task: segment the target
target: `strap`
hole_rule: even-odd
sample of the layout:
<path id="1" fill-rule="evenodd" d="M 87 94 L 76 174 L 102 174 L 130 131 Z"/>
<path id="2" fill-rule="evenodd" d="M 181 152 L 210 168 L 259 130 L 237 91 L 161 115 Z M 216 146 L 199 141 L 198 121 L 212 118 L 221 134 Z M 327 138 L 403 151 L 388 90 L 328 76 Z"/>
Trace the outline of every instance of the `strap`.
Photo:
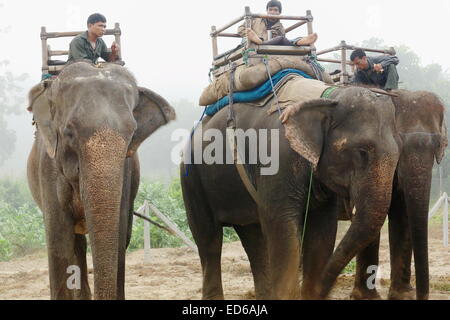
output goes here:
<path id="1" fill-rule="evenodd" d="M 232 63 L 231 66 L 230 72 L 229 91 L 229 110 L 227 122 L 227 127 L 237 128 L 236 127 L 235 119 L 234 106 L 234 88 L 235 76 L 236 64 Z"/>
<path id="2" fill-rule="evenodd" d="M 280 107 L 279 102 L 278 96 L 276 92 L 272 77 L 269 67 L 269 64 L 267 59 L 265 58 L 263 58 L 263 62 L 265 65 L 268 76 L 269 77 L 272 89 L 272 91 L 274 95 L 277 106 L 277 109 L 280 116 L 281 116 L 282 112 Z"/>
<path id="3" fill-rule="evenodd" d="M 247 190 L 255 202 L 259 207 L 263 207 L 261 201 L 259 197 L 256 189 L 253 184 L 250 180 L 244 166 L 244 163 L 236 147 L 235 133 L 235 129 L 228 127 L 226 130 L 227 139 L 231 149 L 235 165 L 238 171 L 238 173 Z"/>

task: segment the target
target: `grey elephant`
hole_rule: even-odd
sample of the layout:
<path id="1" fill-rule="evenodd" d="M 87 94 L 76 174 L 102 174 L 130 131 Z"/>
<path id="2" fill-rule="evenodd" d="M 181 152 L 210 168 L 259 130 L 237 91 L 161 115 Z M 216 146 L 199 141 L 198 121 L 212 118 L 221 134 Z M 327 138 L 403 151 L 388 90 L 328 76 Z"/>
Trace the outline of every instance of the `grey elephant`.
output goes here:
<path id="1" fill-rule="evenodd" d="M 156 130 L 175 118 L 175 111 L 162 97 L 147 89 L 138 87 L 134 78 L 125 68 L 114 64 L 105 64 L 99 68 L 83 60 L 66 66 L 56 80 L 40 83 L 29 92 L 30 107 L 37 125 L 36 138 L 28 162 L 28 180 L 33 197 L 44 215 L 48 253 L 51 299 L 91 299 L 86 261 L 87 233 L 91 242 L 94 268 L 94 298 L 99 299 L 124 299 L 125 254 L 131 235 L 133 204 L 139 185 L 139 160 L 136 152 L 141 143 Z M 80 277 L 79 287 L 70 278 L 78 273 Z"/>
<path id="2" fill-rule="evenodd" d="M 448 145 L 447 130 L 444 118 L 445 112 L 445 106 L 435 94 L 423 91 L 413 92 L 405 90 L 395 90 L 398 97 L 392 98 L 396 109 L 396 126 L 401 138 L 400 155 L 398 166 L 394 180 L 392 202 L 389 212 L 389 232 L 391 275 L 391 281 L 388 299 L 411 299 L 416 298 L 422 300 L 428 299 L 429 293 L 428 236 L 428 217 L 431 187 L 432 173 L 434 162 L 441 163 Z M 369 275 L 367 271 L 370 266 L 378 266 L 379 262 L 378 256 L 380 240 L 379 236 L 376 241 L 361 253 L 357 258 L 357 269 L 355 286 L 351 296 L 355 299 L 376 299 L 381 298 L 375 287 L 370 290 L 367 285 Z M 411 270 L 412 252 L 414 252 L 414 260 L 416 273 L 416 293 L 411 287 Z M 347 211 L 347 217 L 350 218 L 351 213 Z"/>
<path id="3" fill-rule="evenodd" d="M 256 190 L 256 196 L 252 197 L 243 182 L 235 165 L 218 163 L 212 164 L 194 162 L 196 153 L 209 149 L 208 137 L 201 137 L 210 129 L 218 130 L 222 136 L 226 136 L 228 110 L 224 109 L 211 118 L 203 120 L 203 130 L 195 132 L 187 158 L 180 168 L 183 194 L 189 224 L 198 247 L 203 273 L 203 299 L 224 299 L 221 276 L 221 255 L 223 226 L 233 226 L 237 232 L 249 258 L 254 279 L 256 299 L 294 299 L 300 296 L 298 277 L 299 273 L 300 249 L 302 244 L 304 271 L 310 278 L 302 290 L 302 299 L 322 299 L 327 297 L 338 275 L 352 258 L 376 239 L 385 220 L 390 206 L 393 179 L 399 156 L 399 140 L 395 126 L 395 110 L 391 100 L 385 97 L 378 97 L 368 89 L 360 88 L 337 89 L 329 98 L 316 100 L 294 107 L 295 111 L 284 126 L 277 115 L 266 115 L 274 101 L 270 101 L 262 108 L 254 108 L 244 104 L 234 105 L 236 127 L 245 131 L 252 129 L 268 129 L 279 133 L 278 137 L 266 139 L 258 138 L 257 144 L 275 153 L 279 150 L 279 171 L 273 175 L 260 174 L 267 166 L 260 161 L 245 166 L 246 175 Z M 336 203 L 340 197 L 349 199 L 359 210 L 350 229 L 332 256 L 336 224 L 328 222 L 337 220 Z M 302 222 L 308 210 L 308 229 L 304 235 Z M 249 143 L 245 149 L 245 163 L 249 163 Z M 323 248 L 320 255 L 314 254 L 317 245 Z M 221 152 L 227 154 L 226 144 Z M 323 265 L 322 269 L 316 267 L 318 262 Z"/>

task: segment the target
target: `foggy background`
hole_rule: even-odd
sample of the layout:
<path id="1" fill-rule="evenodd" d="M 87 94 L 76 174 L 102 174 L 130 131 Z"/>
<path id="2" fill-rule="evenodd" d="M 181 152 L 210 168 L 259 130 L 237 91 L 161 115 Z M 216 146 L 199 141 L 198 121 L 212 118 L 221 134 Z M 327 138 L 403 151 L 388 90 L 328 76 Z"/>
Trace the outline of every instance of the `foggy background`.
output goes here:
<path id="1" fill-rule="evenodd" d="M 140 149 L 143 176 L 166 178 L 177 174 L 176 166 L 169 160 L 172 149 L 179 141 L 170 141 L 171 133 L 178 128 L 190 129 L 200 117 L 203 110 L 197 103 L 200 93 L 209 84 L 208 75 L 212 60 L 212 49 L 209 34 L 212 25 L 221 26 L 242 15 L 246 5 L 250 5 L 252 12 L 261 13 L 265 11 L 266 0 L 152 1 L 44 1 L 0 0 L 0 177 L 24 177 L 26 172 L 26 159 L 32 144 L 34 129 L 31 125 L 31 115 L 26 112 L 26 96 L 29 89 L 41 79 L 41 49 L 40 32 L 41 26 L 46 26 L 48 32 L 85 31 L 87 17 L 96 11 L 104 14 L 108 20 L 108 28 L 113 28 L 115 22 L 120 22 L 122 31 L 122 54 L 128 68 L 136 77 L 140 86 L 148 87 L 165 97 L 177 110 L 178 120 L 150 137 Z M 450 0 L 433 0 L 418 3 L 399 1 L 312 1 L 283 0 L 283 13 L 290 15 L 305 15 L 307 9 L 311 10 L 314 17 L 314 31 L 319 34 L 318 50 L 336 46 L 342 39 L 351 44 L 362 44 L 373 38 L 384 40 L 383 47 L 403 46 L 406 53 L 414 52 L 410 62 L 432 72 L 427 79 L 427 74 L 418 74 L 417 90 L 422 84 L 427 85 L 439 74 L 439 79 L 450 79 L 449 45 L 446 33 L 449 29 Z M 48 40 L 53 50 L 68 50 L 69 39 Z M 219 40 L 219 51 L 224 51 L 235 46 L 240 40 Z M 435 91 L 441 95 L 449 92 L 448 82 L 443 81 Z M 289 34 L 292 38 L 306 33 L 306 28 L 301 28 Z M 400 70 L 401 82 L 410 70 Z M 109 47 L 113 37 L 104 37 Z M 376 45 L 382 43 L 373 39 L 370 44 Z M 286 27 L 294 22 L 284 22 Z"/>

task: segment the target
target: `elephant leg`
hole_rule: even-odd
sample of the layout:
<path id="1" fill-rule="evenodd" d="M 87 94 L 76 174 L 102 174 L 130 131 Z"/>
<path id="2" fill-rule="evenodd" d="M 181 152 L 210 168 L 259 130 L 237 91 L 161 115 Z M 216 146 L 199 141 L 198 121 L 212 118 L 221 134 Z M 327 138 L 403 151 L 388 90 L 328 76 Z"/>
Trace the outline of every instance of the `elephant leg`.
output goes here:
<path id="1" fill-rule="evenodd" d="M 269 299 L 270 297 L 269 265 L 268 261 L 266 244 L 259 223 L 254 225 L 244 226 L 236 226 L 234 227 L 240 239 L 249 259 L 254 280 L 256 300 L 260 300 Z"/>
<path id="2" fill-rule="evenodd" d="M 221 272 L 221 259 L 223 235 L 222 227 L 218 228 L 206 230 L 202 234 L 203 228 L 198 229 L 198 232 L 192 233 L 197 244 L 201 262 L 203 278 L 202 300 L 224 300 Z"/>
<path id="3" fill-rule="evenodd" d="M 92 297 L 88 281 L 88 271 L 86 258 L 87 244 L 86 236 L 82 235 L 75 235 L 75 252 L 77 259 L 78 266 L 80 267 L 81 273 L 81 284 L 82 290 L 74 292 L 77 294 L 75 298 L 81 300 L 90 300 Z"/>
<path id="4" fill-rule="evenodd" d="M 189 226 L 198 249 L 201 263 L 203 279 L 202 292 L 202 300 L 224 300 L 221 272 L 221 260 L 223 236 L 223 227 L 214 221 L 212 213 L 207 203 L 207 197 L 201 190 L 201 183 L 197 182 L 193 173 L 188 177 L 184 177 L 184 169 L 182 166 L 182 177 L 181 182 L 183 191 L 183 195 Z"/>
<path id="5" fill-rule="evenodd" d="M 72 217 L 68 214 L 63 213 L 59 214 L 47 211 L 44 216 L 46 227 L 46 233 L 48 253 L 50 284 L 51 300 L 91 299 L 91 294 L 88 282 L 88 273 L 86 261 L 86 240 L 84 236 L 74 234 L 74 225 Z"/>
<path id="6" fill-rule="evenodd" d="M 391 284 L 389 292 L 388 299 L 393 300 L 411 300 L 415 299 L 415 291 L 411 285 L 411 271 L 412 249 L 411 237 L 410 236 L 408 219 L 406 211 L 401 199 L 396 199 L 389 213 L 389 236 L 390 250 L 391 272 Z"/>
<path id="7" fill-rule="evenodd" d="M 355 300 L 378 300 L 382 298 L 377 291 L 375 285 L 375 281 L 373 271 L 378 270 L 379 264 L 379 257 L 380 235 L 376 240 L 358 254 L 356 260 L 356 271 L 354 288 L 351 294 L 351 298 Z"/>
<path id="8" fill-rule="evenodd" d="M 271 283 L 271 300 L 288 300 L 299 299 L 300 294 L 299 279 L 299 261 L 300 261 L 298 229 L 298 213 L 287 213 L 269 209 L 271 213 L 267 214 L 260 214 L 262 229 L 267 243 L 269 263 L 269 272 Z"/>
<path id="9" fill-rule="evenodd" d="M 332 256 L 336 240 L 337 226 L 337 213 L 335 209 L 324 208 L 309 213 L 306 223 L 303 247 L 303 279 L 301 295 L 303 300 L 319 299 L 318 284 L 321 278 L 321 275 L 330 257 Z"/>

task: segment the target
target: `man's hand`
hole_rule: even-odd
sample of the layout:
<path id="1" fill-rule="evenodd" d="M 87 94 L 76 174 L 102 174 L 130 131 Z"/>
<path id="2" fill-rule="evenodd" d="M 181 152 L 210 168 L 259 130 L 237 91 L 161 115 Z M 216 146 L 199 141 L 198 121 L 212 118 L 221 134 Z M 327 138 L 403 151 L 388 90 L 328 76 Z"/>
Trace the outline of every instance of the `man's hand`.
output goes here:
<path id="1" fill-rule="evenodd" d="M 374 64 L 374 70 L 378 73 L 383 73 L 384 71 L 383 66 L 380 64 Z"/>
<path id="2" fill-rule="evenodd" d="M 120 46 L 114 41 L 112 44 L 111 49 L 113 55 L 118 55 L 119 50 Z"/>

